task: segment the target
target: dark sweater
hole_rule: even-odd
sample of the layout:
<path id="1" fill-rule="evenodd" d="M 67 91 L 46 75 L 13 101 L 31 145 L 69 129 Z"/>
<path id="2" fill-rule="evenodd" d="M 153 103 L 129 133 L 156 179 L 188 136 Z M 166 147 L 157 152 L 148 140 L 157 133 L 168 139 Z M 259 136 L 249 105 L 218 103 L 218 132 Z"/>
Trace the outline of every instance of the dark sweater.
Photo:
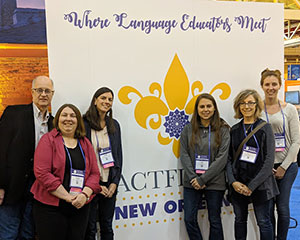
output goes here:
<path id="1" fill-rule="evenodd" d="M 233 157 L 239 146 L 245 137 L 243 125 L 243 120 L 232 127 L 230 134 L 231 136 L 228 162 L 227 167 L 227 175 L 230 186 L 236 181 L 243 183 L 253 192 L 252 197 L 254 201 L 264 201 L 270 199 L 279 193 L 272 171 L 274 160 L 275 144 L 273 132 L 270 124 L 267 124 L 255 133 L 255 136 L 259 146 L 259 151 L 255 163 L 251 163 L 239 160 L 241 155 L 241 152 L 237 159 L 233 163 Z M 246 143 L 247 146 L 258 148 L 253 136 Z M 264 121 L 259 118 L 253 125 L 253 129 Z"/>

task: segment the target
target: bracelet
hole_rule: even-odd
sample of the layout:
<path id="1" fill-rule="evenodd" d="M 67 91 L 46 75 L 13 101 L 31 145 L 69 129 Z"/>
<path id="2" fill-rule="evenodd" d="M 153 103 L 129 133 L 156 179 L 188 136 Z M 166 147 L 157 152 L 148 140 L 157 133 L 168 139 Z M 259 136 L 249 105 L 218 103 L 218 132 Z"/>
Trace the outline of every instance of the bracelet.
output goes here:
<path id="1" fill-rule="evenodd" d="M 85 196 L 87 200 L 88 202 L 90 198 L 89 198 L 88 194 L 83 191 L 81 192 L 84 196 L 85 194 Z"/>

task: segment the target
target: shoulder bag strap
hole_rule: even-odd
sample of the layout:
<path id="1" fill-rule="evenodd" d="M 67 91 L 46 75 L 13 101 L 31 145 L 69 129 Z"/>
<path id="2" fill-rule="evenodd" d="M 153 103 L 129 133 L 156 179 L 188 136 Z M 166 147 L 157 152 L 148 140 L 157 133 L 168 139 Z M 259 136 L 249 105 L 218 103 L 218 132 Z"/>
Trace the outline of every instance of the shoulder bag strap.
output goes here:
<path id="1" fill-rule="evenodd" d="M 255 129 L 251 131 L 251 133 L 242 141 L 237 150 L 235 153 L 233 161 L 233 163 L 236 161 L 245 143 L 260 129 L 268 123 L 266 122 L 262 122 L 262 123 L 258 125 Z"/>

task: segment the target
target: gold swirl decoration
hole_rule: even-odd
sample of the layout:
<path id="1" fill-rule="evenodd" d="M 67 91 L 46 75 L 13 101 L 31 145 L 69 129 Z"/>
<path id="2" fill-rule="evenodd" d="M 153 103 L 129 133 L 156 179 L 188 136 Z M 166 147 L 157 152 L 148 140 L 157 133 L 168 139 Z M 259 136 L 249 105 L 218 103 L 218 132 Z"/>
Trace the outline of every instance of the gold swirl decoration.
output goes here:
<path id="1" fill-rule="evenodd" d="M 186 73 L 176 53 L 168 70 L 162 87 L 159 83 L 155 82 L 151 83 L 149 89 L 150 96 L 143 96 L 136 88 L 129 86 L 122 87 L 118 93 L 118 98 L 122 103 L 127 105 L 132 103 L 132 99 L 129 97 L 133 94 L 137 95 L 139 99 L 135 106 L 134 115 L 136 121 L 142 128 L 147 129 L 147 121 L 151 129 L 156 130 L 160 128 L 168 115 L 176 109 L 185 112 L 185 114 L 192 114 L 194 109 L 195 102 L 198 96 L 203 90 L 203 86 L 202 82 L 198 81 L 193 82 L 190 88 L 190 83 Z M 169 136 L 166 133 L 162 134 L 163 130 L 161 129 L 158 133 L 157 138 L 158 142 L 163 145 L 169 145 L 172 141 L 172 149 L 174 154 L 178 159 L 179 155 L 179 137 Z M 222 100 L 227 99 L 231 93 L 231 88 L 227 83 L 221 82 L 214 87 L 210 92 L 210 94 L 219 94 L 218 97 Z M 192 96 L 189 100 L 190 90 Z M 164 93 L 165 100 L 161 98 Z"/>

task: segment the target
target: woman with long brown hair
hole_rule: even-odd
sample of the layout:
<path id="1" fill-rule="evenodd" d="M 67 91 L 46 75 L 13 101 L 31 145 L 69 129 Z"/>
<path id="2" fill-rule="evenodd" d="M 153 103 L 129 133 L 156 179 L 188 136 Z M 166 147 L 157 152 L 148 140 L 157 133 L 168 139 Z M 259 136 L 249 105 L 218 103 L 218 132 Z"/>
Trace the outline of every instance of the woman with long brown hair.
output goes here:
<path id="1" fill-rule="evenodd" d="M 208 217 L 210 224 L 210 228 L 209 239 L 212 240 L 216 239 L 220 240 L 224 239 L 221 218 L 221 209 L 224 193 L 226 188 L 225 177 L 225 168 L 227 161 L 228 151 L 230 139 L 229 128 L 225 121 L 220 118 L 219 113 L 215 99 L 210 94 L 204 93 L 199 95 L 196 101 L 192 118 L 190 123 L 185 126 L 181 134 L 180 143 L 180 159 L 182 163 L 184 171 L 184 218 L 187 231 L 190 239 L 202 239 L 201 232 L 197 220 L 199 203 L 202 202 L 202 196 L 205 195 L 208 211 Z"/>
<path id="2" fill-rule="evenodd" d="M 96 226 L 97 212 L 99 217 L 101 240 L 112 240 L 114 235 L 112 225 L 117 193 L 117 188 L 120 180 L 122 167 L 122 153 L 121 138 L 120 125 L 112 116 L 112 106 L 114 98 L 114 95 L 112 90 L 106 87 L 102 87 L 97 90 L 92 98 L 91 103 L 89 108 L 84 116 L 84 120 L 87 136 L 91 141 L 95 151 L 100 172 L 100 184 L 102 191 L 92 200 L 89 223 L 86 235 L 86 239 L 93 240 L 97 230 Z"/>

